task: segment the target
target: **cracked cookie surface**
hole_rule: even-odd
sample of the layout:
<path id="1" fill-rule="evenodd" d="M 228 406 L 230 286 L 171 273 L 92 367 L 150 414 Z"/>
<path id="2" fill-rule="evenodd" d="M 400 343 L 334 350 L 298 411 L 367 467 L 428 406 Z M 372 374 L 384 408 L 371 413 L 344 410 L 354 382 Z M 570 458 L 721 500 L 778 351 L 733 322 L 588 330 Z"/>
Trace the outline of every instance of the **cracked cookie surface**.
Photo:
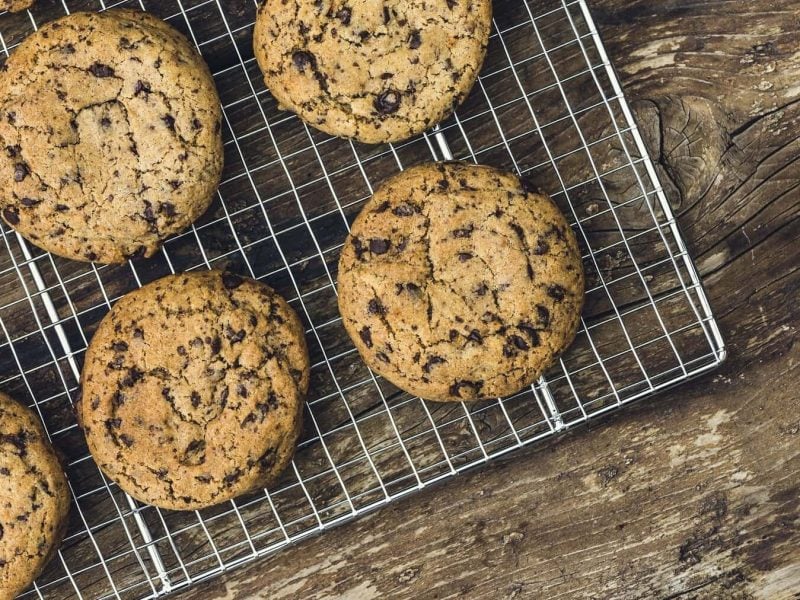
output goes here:
<path id="1" fill-rule="evenodd" d="M 0 598 L 12 598 L 25 590 L 39 574 L 58 548 L 66 531 L 70 502 L 69 488 L 58 458 L 50 444 L 38 419 L 34 413 L 0 392 Z"/>
<path id="2" fill-rule="evenodd" d="M 168 276 L 123 297 L 101 323 L 89 347 L 82 376 L 82 399 L 78 410 L 92 454 L 102 470 L 132 496 L 144 502 L 168 509 L 188 510 L 213 505 L 273 483 L 292 458 L 301 426 L 302 407 L 309 380 L 309 363 L 301 322 L 287 303 L 266 285 L 230 274 L 214 271 Z"/>
<path id="3" fill-rule="evenodd" d="M 282 106 L 295 112 L 310 125 L 330 134 L 372 143 L 399 141 L 420 133 L 445 119 L 471 90 L 484 59 L 490 33 L 492 8 L 490 0 L 320 0 L 313 2 L 266 0 L 259 9 L 254 34 L 254 52 L 265 78 L 266 85 Z"/>
<path id="4" fill-rule="evenodd" d="M 74 260 L 119 263 L 131 258 L 152 256 L 166 238 L 185 229 L 208 208 L 220 178 L 222 166 L 221 111 L 213 80 L 202 58 L 183 36 L 161 20 L 142 12 L 118 9 L 97 13 L 75 13 L 47 24 L 26 39 L 9 58 L 0 77 L 4 92 L 0 104 L 0 216 L 31 242 L 48 251 Z"/>
<path id="5" fill-rule="evenodd" d="M 436 163 L 415 167 L 391 178 L 376 191 L 355 221 L 340 258 L 338 279 L 339 305 L 345 327 L 367 365 L 403 390 L 430 400 L 447 401 L 487 399 L 513 394 L 533 382 L 575 338 L 584 298 L 584 278 L 581 257 L 575 236 L 558 207 L 547 197 L 533 192 L 517 177 L 491 168 L 460 163 Z"/>
<path id="6" fill-rule="evenodd" d="M 34 4 L 34 0 L 0 0 L 0 11 L 4 11 L 7 10 L 11 12 L 18 12 L 30 8 Z"/>

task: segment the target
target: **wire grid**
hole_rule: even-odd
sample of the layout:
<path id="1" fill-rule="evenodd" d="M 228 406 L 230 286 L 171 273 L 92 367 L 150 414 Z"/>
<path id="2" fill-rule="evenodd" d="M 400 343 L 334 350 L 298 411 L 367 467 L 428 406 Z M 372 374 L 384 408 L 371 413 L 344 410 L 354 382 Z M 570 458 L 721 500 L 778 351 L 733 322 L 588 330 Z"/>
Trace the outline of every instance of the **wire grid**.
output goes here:
<path id="1" fill-rule="evenodd" d="M 74 10 L 99 10 L 122 5 L 150 10 L 190 36 L 210 64 L 223 101 L 226 168 L 215 204 L 195 226 L 169 241 L 157 258 L 121 266 L 84 265 L 57 258 L 33 248 L 4 226 L 0 251 L 0 388 L 35 408 L 55 445 L 63 452 L 74 498 L 69 533 L 58 556 L 25 597 L 155 598 L 247 562 L 507 452 L 558 433 L 717 366 L 725 357 L 724 345 L 696 273 L 584 0 L 497 0 L 489 56 L 471 97 L 455 115 L 433 132 L 394 146 L 366 146 L 323 135 L 278 108 L 262 83 L 250 46 L 256 3 L 214 0 L 127 1 L 123 2 L 41 0 L 32 12 L 0 15 L 0 43 L 6 55 L 41 23 Z M 344 332 L 336 307 L 334 270 L 348 227 L 377 184 L 398 170 L 429 159 L 465 159 L 518 171 L 554 197 L 578 233 L 587 274 L 587 300 L 580 332 L 574 345 L 537 385 L 510 398 L 471 405 L 435 405 L 407 396 L 365 368 Z M 303 438 L 291 468 L 275 487 L 205 511 L 177 513 L 137 504 L 99 472 L 71 412 L 86 344 L 112 303 L 127 292 L 168 273 L 213 267 L 227 269 L 266 281 L 289 299 L 305 323 L 313 367 Z"/>

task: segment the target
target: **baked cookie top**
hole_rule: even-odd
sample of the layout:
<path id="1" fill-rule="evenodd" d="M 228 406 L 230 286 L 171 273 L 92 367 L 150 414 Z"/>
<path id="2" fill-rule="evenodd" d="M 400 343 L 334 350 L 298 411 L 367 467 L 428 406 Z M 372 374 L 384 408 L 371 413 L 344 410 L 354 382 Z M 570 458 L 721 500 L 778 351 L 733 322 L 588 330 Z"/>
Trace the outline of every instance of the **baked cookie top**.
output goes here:
<path id="1" fill-rule="evenodd" d="M 325 132 L 370 143 L 392 142 L 409 138 L 442 121 L 469 94 L 484 60 L 490 32 L 492 7 L 490 0 L 334 0 L 304 1 L 266 0 L 259 9 L 254 35 L 254 51 L 269 89 L 283 107 L 294 111 L 307 123 Z"/>
<path id="2" fill-rule="evenodd" d="M 82 399 L 78 410 L 91 453 L 103 471 L 131 495 L 144 502 L 171 509 L 195 509 L 216 504 L 273 482 L 292 458 L 301 424 L 302 405 L 309 381 L 308 357 L 301 322 L 286 302 L 266 285 L 230 274 L 213 271 L 169 276 L 122 297 L 101 323 L 87 351 L 82 378 Z"/>
<path id="3" fill-rule="evenodd" d="M 583 302 L 584 280 L 581 257 L 575 236 L 557 207 L 548 197 L 529 191 L 516 176 L 485 167 L 456 163 L 437 163 L 414 167 L 386 181 L 362 209 L 344 246 L 339 265 L 339 304 L 345 327 L 368 366 L 404 390 L 427 399 L 441 401 L 474 400 L 510 395 L 535 381 L 575 337 Z"/>
<path id="4" fill-rule="evenodd" d="M 0 11 L 3 11 L 7 10 L 11 12 L 18 12 L 30 8 L 34 4 L 34 0 L 0 0 Z"/>
<path id="5" fill-rule="evenodd" d="M 157 251 L 165 238 L 184 229 L 206 210 L 218 185 L 222 167 L 221 110 L 213 81 L 203 59 L 181 34 L 154 16 L 133 10 L 111 10 L 100 13 L 75 13 L 49 23 L 27 38 L 11 55 L 0 75 L 0 216 L 34 244 L 50 252 L 76 260 L 120 263 L 131 257 L 149 257 Z"/>
<path id="6" fill-rule="evenodd" d="M 0 392 L 0 598 L 12 598 L 25 590 L 41 572 L 62 541 L 67 525 L 70 501 L 69 488 L 60 463 L 46 436 L 39 420 L 27 409 Z"/>

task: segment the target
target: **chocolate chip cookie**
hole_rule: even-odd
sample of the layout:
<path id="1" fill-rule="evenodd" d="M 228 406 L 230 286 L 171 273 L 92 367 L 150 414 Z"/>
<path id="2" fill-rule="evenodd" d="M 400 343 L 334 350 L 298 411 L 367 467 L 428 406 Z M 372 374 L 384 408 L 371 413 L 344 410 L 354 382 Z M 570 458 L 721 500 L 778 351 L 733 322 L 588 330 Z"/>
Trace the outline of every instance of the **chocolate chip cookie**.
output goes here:
<path id="1" fill-rule="evenodd" d="M 491 26 L 492 0 L 425 0 L 410 2 L 399 0 L 356 2 L 349 0 L 290 1 L 266 0 L 259 9 L 254 34 L 254 50 L 268 88 L 282 106 L 295 112 L 310 125 L 330 134 L 372 143 L 400 141 L 422 132 L 443 120 L 465 99 L 474 84 L 485 57 Z"/>
<path id="2" fill-rule="evenodd" d="M 68 484 L 59 461 L 47 438 L 39 420 L 32 412 L 0 392 L 0 598 L 12 598 L 25 590 L 39 574 L 56 551 L 65 534 L 68 518 L 70 499 Z"/>
<path id="3" fill-rule="evenodd" d="M 388 180 L 367 203 L 353 225 L 339 262 L 339 305 L 345 327 L 367 365 L 400 388 L 427 399 L 439 401 L 478 400 L 513 394 L 536 380 L 575 337 L 583 304 L 584 280 L 581 256 L 574 234 L 552 199 L 534 192 L 515 176 L 486 167 L 455 163 L 439 163 L 414 167 Z"/>
<path id="4" fill-rule="evenodd" d="M 4 11 L 17 12 L 30 8 L 34 4 L 34 0 L 0 0 L 0 11 Z"/>
<path id="5" fill-rule="evenodd" d="M 82 378 L 82 399 L 78 410 L 91 453 L 103 471 L 131 496 L 159 507 L 182 510 L 203 508 L 271 484 L 290 462 L 300 430 L 303 400 L 309 381 L 309 363 L 301 322 L 287 303 L 266 285 L 230 274 L 214 271 L 168 276 L 122 298 L 101 323 L 87 351 Z"/>
<path id="6" fill-rule="evenodd" d="M 219 181 L 222 167 L 221 110 L 213 81 L 203 59 L 181 34 L 154 16 L 133 10 L 111 10 L 100 13 L 75 13 L 49 23 L 25 40 L 11 55 L 0 78 L 0 216 L 36 246 L 74 260 L 120 263 L 132 257 L 151 257 L 167 237 L 184 229 L 208 208 Z"/>

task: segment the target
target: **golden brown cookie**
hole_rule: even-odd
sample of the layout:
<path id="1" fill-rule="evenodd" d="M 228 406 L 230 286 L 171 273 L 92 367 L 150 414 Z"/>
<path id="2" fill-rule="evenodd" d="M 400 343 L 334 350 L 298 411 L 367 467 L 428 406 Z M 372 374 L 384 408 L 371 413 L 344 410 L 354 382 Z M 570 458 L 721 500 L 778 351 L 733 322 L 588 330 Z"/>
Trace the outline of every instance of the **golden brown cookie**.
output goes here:
<path id="1" fill-rule="evenodd" d="M 412 137 L 445 119 L 466 97 L 473 86 L 484 60 L 490 32 L 492 8 L 490 0 L 424 0 L 409 2 L 403 0 L 373 1 L 332 0 L 304 1 L 266 0 L 259 9 L 254 34 L 254 51 L 269 90 L 283 106 L 295 112 L 310 125 L 331 134 L 355 139 L 368 143 L 394 142 Z"/>
<path id="2" fill-rule="evenodd" d="M 291 460 L 300 430 L 303 400 L 309 383 L 309 365 L 302 324 L 290 306 L 267 285 L 230 274 L 214 271 L 168 276 L 131 293 L 119 301 L 101 323 L 87 351 L 82 378 L 82 399 L 78 410 L 91 453 L 103 471 L 133 497 L 159 507 L 186 510 L 213 505 L 272 483 Z"/>
<path id="3" fill-rule="evenodd" d="M 4 11 L 17 12 L 30 8 L 34 4 L 34 0 L 0 0 L 0 11 Z"/>
<path id="4" fill-rule="evenodd" d="M 75 260 L 119 263 L 133 257 L 150 257 L 167 237 L 186 228 L 209 207 L 222 170 L 221 111 L 213 80 L 202 58 L 181 34 L 154 16 L 133 10 L 111 10 L 100 13 L 75 13 L 44 25 L 13 52 L 0 76 L 0 213 L 5 221 L 40 248 Z"/>
<path id="5" fill-rule="evenodd" d="M 402 389 L 427 399 L 442 401 L 475 400 L 510 395 L 531 384 L 575 338 L 583 303 L 584 281 L 581 256 L 574 234 L 556 205 L 548 197 L 532 192 L 515 176 L 486 167 L 457 163 L 437 163 L 414 167 L 385 182 L 363 208 L 342 251 L 338 277 L 339 305 L 345 327 L 369 367 Z"/>
<path id="6" fill-rule="evenodd" d="M 67 481 L 60 463 L 46 436 L 39 419 L 29 410 L 0 392 L 0 598 L 12 598 L 25 590 L 39 574 L 58 548 L 64 536 L 68 520 L 70 497 Z"/>

